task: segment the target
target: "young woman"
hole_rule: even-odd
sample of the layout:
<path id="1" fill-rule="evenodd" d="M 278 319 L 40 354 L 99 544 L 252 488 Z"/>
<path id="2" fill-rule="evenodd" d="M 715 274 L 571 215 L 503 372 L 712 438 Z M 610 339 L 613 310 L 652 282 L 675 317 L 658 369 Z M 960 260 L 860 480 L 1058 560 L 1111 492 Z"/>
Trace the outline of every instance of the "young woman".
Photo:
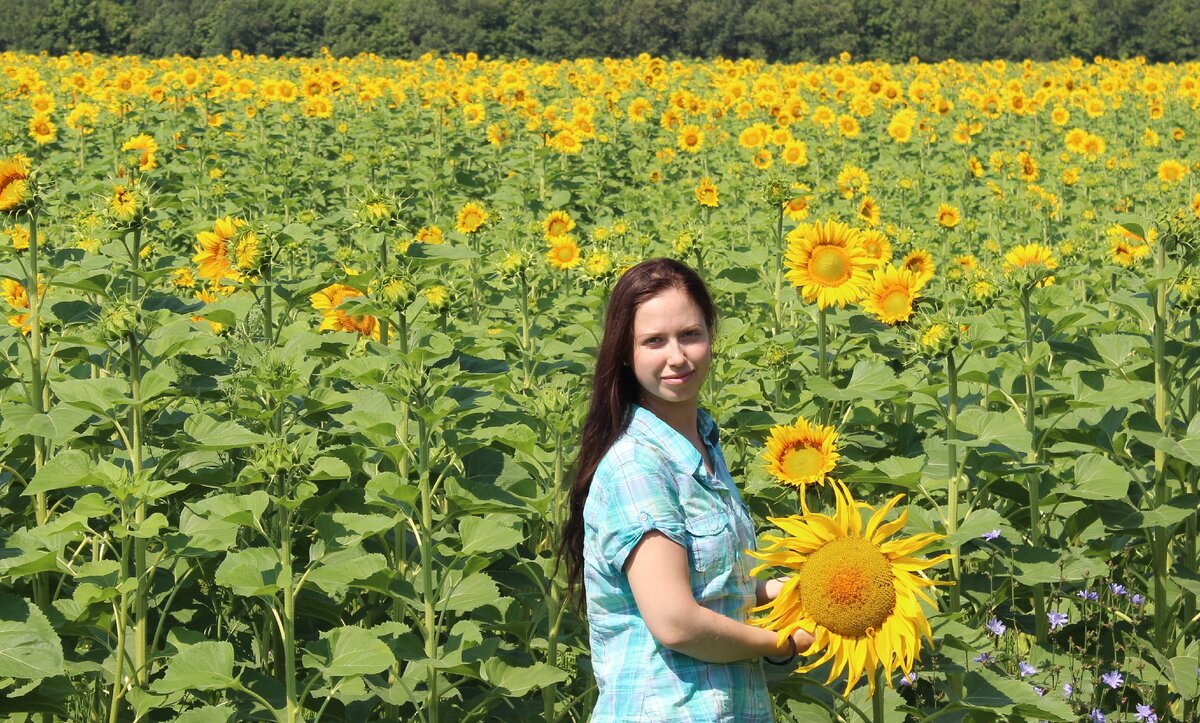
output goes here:
<path id="1" fill-rule="evenodd" d="M 630 268 L 617 282 L 609 301 L 570 502 L 570 513 L 561 547 L 574 590 L 582 583 L 590 630 L 592 662 L 600 693 L 591 721 L 736 721 L 746 723 L 774 720 L 762 662 L 788 666 L 813 640 L 800 630 L 779 646 L 776 633 L 742 623 L 749 607 L 772 600 L 781 586 L 779 579 L 757 584 L 748 574 L 753 561 L 741 551 L 756 547 L 752 522 L 724 461 L 715 423 L 698 405 L 698 395 L 709 370 L 716 311 L 705 285 L 693 270 L 671 259 L 655 259 Z"/>

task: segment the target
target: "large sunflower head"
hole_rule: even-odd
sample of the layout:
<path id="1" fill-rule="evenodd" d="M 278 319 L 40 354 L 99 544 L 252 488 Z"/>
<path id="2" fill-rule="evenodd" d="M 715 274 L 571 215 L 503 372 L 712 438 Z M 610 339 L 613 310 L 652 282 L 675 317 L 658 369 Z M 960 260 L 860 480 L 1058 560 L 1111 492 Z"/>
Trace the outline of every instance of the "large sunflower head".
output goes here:
<path id="1" fill-rule="evenodd" d="M 1054 257 L 1052 249 L 1044 244 L 1034 242 L 1028 244 L 1018 245 L 1006 253 L 1004 259 L 1004 270 L 1006 275 L 1016 272 L 1024 272 L 1034 277 L 1043 278 L 1059 265 Z"/>
<path id="2" fill-rule="evenodd" d="M 20 211 L 34 199 L 29 186 L 30 162 L 26 156 L 19 154 L 0 161 L 0 211 Z"/>
<path id="3" fill-rule="evenodd" d="M 787 279 L 798 289 L 806 301 L 816 301 L 820 309 L 835 305 L 841 307 L 860 300 L 870 279 L 870 273 L 880 262 L 863 247 L 861 232 L 841 222 L 830 220 L 823 223 L 800 224 L 787 235 L 788 245 L 785 261 Z"/>
<path id="4" fill-rule="evenodd" d="M 874 691 L 873 670 L 882 665 L 890 686 L 894 670 L 909 674 L 919 653 L 922 635 L 932 643 L 932 633 L 921 604 L 922 600 L 936 610 L 936 603 L 924 590 L 941 583 L 928 579 L 922 571 L 950 558 L 948 553 L 926 560 L 914 555 L 943 536 L 927 532 L 905 538 L 889 539 L 907 524 L 906 510 L 891 521 L 884 520 L 902 498 L 899 494 L 878 510 L 856 500 L 841 482 L 832 482 L 837 504 L 832 516 L 812 512 L 801 497 L 803 515 L 768 519 L 783 531 L 783 536 L 766 535 L 767 546 L 762 552 L 746 551 L 763 562 L 751 574 L 770 568 L 781 568 L 793 574 L 772 602 L 750 610 L 767 614 L 749 621 L 754 625 L 778 632 L 780 642 L 799 628 L 811 633 L 815 639 L 804 655 L 811 660 L 796 670 L 803 674 L 832 661 L 828 683 L 847 672 L 846 696 L 864 675 Z M 865 525 L 862 511 L 871 513 Z"/>
<path id="5" fill-rule="evenodd" d="M 840 456 L 836 444 L 837 436 L 832 426 L 814 425 L 801 417 L 794 425 L 781 425 L 773 427 L 767 440 L 764 456 L 766 468 L 781 484 L 802 488 L 808 484 L 823 485 L 828 475 L 834 468 Z"/>
<path id="6" fill-rule="evenodd" d="M 890 266 L 878 269 L 875 273 L 862 305 L 867 312 L 872 314 L 884 323 L 891 325 L 908 321 L 913 313 L 913 305 L 918 295 L 919 284 L 916 276 L 911 270 Z"/>
<path id="7" fill-rule="evenodd" d="M 351 315 L 339 308 L 345 300 L 363 296 L 362 291 L 341 283 L 335 283 L 310 296 L 310 302 L 313 308 L 322 313 L 322 320 L 318 328 L 322 331 L 330 330 L 355 332 L 363 336 L 368 336 L 378 340 L 380 335 L 380 330 L 376 317 L 368 315 Z"/>

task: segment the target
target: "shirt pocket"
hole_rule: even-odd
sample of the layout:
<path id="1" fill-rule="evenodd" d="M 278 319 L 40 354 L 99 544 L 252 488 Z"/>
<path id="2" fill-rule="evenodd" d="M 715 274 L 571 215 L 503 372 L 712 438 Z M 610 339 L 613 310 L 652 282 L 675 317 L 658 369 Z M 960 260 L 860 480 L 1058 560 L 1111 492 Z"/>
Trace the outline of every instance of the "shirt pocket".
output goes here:
<path id="1" fill-rule="evenodd" d="M 736 540 L 728 512 L 721 510 L 699 517 L 686 519 L 685 523 L 690 561 L 693 568 L 698 571 L 708 571 L 730 569 Z"/>

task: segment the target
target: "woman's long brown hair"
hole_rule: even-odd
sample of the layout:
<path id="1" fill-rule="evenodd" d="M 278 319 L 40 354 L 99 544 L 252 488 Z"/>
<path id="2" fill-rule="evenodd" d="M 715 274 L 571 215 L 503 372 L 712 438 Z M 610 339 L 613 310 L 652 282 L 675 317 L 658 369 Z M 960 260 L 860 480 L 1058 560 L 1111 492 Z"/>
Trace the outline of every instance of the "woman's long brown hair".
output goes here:
<path id="1" fill-rule="evenodd" d="M 639 387 L 632 368 L 633 327 L 636 311 L 642 303 L 671 288 L 683 290 L 701 310 L 710 334 L 715 330 L 716 310 L 706 286 L 694 270 L 673 259 L 659 258 L 640 263 L 626 271 L 617 282 L 609 298 L 602 341 L 598 350 L 590 406 L 583 427 L 579 454 L 573 467 L 575 472 L 569 496 L 569 515 L 558 546 L 559 561 L 566 560 L 569 594 L 582 608 L 585 602 L 583 583 L 584 508 L 596 468 L 604 456 L 628 426 L 632 408 L 639 395 Z"/>

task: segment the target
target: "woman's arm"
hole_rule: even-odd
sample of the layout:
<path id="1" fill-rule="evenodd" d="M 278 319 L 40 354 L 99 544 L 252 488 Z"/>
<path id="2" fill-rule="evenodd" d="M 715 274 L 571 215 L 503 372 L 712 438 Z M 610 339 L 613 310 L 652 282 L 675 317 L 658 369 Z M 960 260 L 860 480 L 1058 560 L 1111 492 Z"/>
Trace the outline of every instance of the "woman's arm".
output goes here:
<path id="1" fill-rule="evenodd" d="M 786 658 L 791 652 L 789 643 L 777 644 L 777 633 L 739 622 L 699 605 L 691 591 L 686 550 L 655 529 L 644 535 L 627 559 L 624 568 L 640 613 L 654 638 L 665 647 L 707 662 L 721 663 L 763 656 Z M 812 642 L 812 636 L 802 630 L 791 635 L 798 651 L 806 650 Z"/>

